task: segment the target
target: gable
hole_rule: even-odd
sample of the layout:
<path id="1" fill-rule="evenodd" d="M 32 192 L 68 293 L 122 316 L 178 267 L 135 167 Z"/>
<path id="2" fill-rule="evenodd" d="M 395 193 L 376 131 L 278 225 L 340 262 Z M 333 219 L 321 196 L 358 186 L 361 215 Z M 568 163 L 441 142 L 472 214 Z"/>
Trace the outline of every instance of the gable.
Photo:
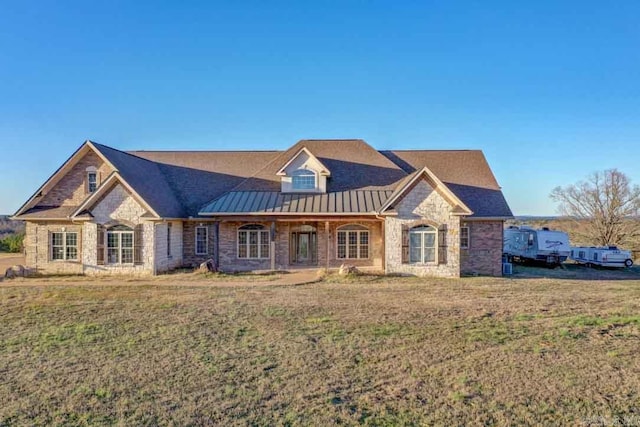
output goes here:
<path id="1" fill-rule="evenodd" d="M 417 219 L 428 218 L 442 223 L 446 222 L 451 213 L 454 211 L 455 207 L 429 183 L 424 179 L 418 181 L 409 189 L 404 197 L 398 201 L 395 207 L 398 217 L 405 219 Z"/>
<path id="2" fill-rule="evenodd" d="M 137 201 L 133 194 L 120 183 L 116 183 L 101 197 L 89 211 L 97 223 L 103 224 L 111 222 L 125 221 L 136 224 L 140 222 L 140 219 L 148 216 L 149 214 L 147 210 L 141 203 Z"/>
<path id="3" fill-rule="evenodd" d="M 330 176 L 330 172 L 326 166 L 304 146 L 300 151 L 287 162 L 277 173 L 277 175 L 284 176 L 282 175 L 291 176 L 294 171 L 305 169 L 311 170 L 320 175 Z"/>
<path id="4" fill-rule="evenodd" d="M 87 187 L 87 173 L 92 167 L 97 173 L 98 183 L 112 172 L 113 168 L 107 164 L 93 151 L 89 151 L 76 162 L 51 188 L 46 190 L 40 198 L 34 207 L 43 206 L 78 206 L 89 194 Z"/>
<path id="5" fill-rule="evenodd" d="M 416 187 L 422 184 L 421 189 L 425 184 L 432 190 L 428 193 L 435 192 L 450 205 L 452 213 L 456 215 L 472 215 L 473 213 L 465 203 L 461 200 L 441 181 L 425 166 L 423 169 L 408 176 L 399 184 L 392 195 L 391 195 L 382 208 L 381 213 L 396 207 L 403 200 L 411 195 L 412 200 L 416 198 L 414 190 Z"/>
<path id="6" fill-rule="evenodd" d="M 48 208 L 50 216 L 54 211 L 50 208 L 65 208 L 70 211 L 77 206 L 89 195 L 87 189 L 87 172 L 88 168 L 95 169 L 99 177 L 105 177 L 114 170 L 114 166 L 103 157 L 88 140 L 78 148 L 17 211 L 14 217 L 18 217 L 22 214 L 29 211 L 42 211 Z"/>

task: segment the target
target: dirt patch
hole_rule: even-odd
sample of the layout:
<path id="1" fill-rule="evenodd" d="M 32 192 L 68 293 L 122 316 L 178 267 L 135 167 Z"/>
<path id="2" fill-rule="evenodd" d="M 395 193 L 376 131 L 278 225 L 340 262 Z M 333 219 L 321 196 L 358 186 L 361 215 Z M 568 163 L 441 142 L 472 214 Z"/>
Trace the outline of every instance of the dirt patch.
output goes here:
<path id="1" fill-rule="evenodd" d="M 16 254 L 0 253 L 0 277 L 4 276 L 5 271 L 10 267 L 16 265 L 25 265 L 25 259 L 24 255 Z"/>

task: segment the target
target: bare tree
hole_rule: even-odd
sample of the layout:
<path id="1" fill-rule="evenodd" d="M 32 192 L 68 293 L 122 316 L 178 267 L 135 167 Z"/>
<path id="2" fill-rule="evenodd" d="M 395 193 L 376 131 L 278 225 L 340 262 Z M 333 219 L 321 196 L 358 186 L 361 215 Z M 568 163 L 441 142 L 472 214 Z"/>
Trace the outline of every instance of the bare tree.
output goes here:
<path id="1" fill-rule="evenodd" d="M 640 209 L 640 186 L 632 185 L 628 177 L 616 169 L 611 169 L 591 174 L 586 180 L 564 187 L 556 187 L 550 194 L 551 199 L 559 203 L 559 213 L 572 218 L 577 224 L 575 235 L 583 244 L 602 245 L 636 245 L 640 236 L 640 220 L 638 216 Z"/>

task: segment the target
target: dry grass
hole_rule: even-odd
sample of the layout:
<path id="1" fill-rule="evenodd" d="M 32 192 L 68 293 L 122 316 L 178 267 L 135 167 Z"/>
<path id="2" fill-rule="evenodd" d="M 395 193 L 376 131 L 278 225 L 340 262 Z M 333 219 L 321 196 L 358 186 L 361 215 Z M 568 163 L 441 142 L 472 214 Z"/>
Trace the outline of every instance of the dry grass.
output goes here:
<path id="1" fill-rule="evenodd" d="M 130 283 L 120 286 L 100 282 L 71 286 L 31 282 L 16 286 L 0 285 L 0 425 L 89 424 L 150 425 L 300 425 L 361 424 L 365 425 L 574 424 L 636 420 L 640 409 L 640 280 L 607 281 L 541 278 L 448 280 L 362 276 L 339 279 L 329 275 L 322 283 L 292 287 L 222 286 L 196 287 L 187 282 L 178 286 Z"/>

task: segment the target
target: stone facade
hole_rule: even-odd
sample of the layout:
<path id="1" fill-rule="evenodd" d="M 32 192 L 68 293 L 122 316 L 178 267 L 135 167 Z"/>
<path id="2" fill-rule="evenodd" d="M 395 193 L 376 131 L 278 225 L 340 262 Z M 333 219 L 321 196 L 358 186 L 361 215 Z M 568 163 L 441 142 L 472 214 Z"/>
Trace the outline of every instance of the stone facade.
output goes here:
<path id="1" fill-rule="evenodd" d="M 142 218 L 147 212 L 122 185 L 116 184 L 108 193 L 97 202 L 91 211 L 93 218 L 92 223 L 85 224 L 85 245 L 88 249 L 82 254 L 87 257 L 84 260 L 86 274 L 153 274 L 157 272 L 157 267 L 155 263 L 156 227 L 155 223 Z M 143 240 L 142 251 L 142 265 L 127 264 L 115 265 L 97 265 L 97 224 L 106 225 L 124 224 L 132 228 L 141 223 L 143 227 L 142 236 Z"/>
<path id="2" fill-rule="evenodd" d="M 76 163 L 66 175 L 48 191 L 38 203 L 40 206 L 78 206 L 85 200 L 88 195 L 87 172 L 87 168 L 91 167 L 96 168 L 97 172 L 98 185 L 113 171 L 98 155 L 93 152 L 89 152 Z"/>
<path id="3" fill-rule="evenodd" d="M 452 214 L 450 204 L 424 180 L 417 183 L 396 205 L 397 216 L 390 216 L 385 219 L 385 236 L 386 272 L 423 276 L 460 277 L 459 238 L 460 218 Z M 412 226 L 420 223 L 426 223 L 437 228 L 442 225 L 447 225 L 446 241 L 447 245 L 447 264 L 411 264 L 402 262 L 402 231 L 403 225 Z"/>
<path id="4" fill-rule="evenodd" d="M 461 250 L 461 272 L 466 275 L 477 274 L 483 275 L 498 276 L 502 276 L 503 231 L 504 226 L 503 221 L 474 221 L 466 221 L 463 225 L 468 226 L 470 235 L 469 248 Z"/>

